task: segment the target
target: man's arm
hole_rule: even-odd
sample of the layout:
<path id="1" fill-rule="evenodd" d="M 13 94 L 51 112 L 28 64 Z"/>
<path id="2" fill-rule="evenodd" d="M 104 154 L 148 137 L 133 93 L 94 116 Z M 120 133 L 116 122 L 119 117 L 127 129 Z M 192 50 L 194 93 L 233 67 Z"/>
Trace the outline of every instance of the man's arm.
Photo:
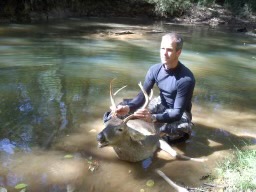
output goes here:
<path id="1" fill-rule="evenodd" d="M 191 102 L 192 97 L 195 84 L 194 80 L 188 80 L 181 83 L 178 86 L 177 94 L 175 98 L 174 105 L 173 109 L 166 109 L 164 113 L 160 114 L 155 114 L 156 120 L 158 122 L 170 123 L 176 121 L 180 120 L 188 104 L 192 103 Z"/>

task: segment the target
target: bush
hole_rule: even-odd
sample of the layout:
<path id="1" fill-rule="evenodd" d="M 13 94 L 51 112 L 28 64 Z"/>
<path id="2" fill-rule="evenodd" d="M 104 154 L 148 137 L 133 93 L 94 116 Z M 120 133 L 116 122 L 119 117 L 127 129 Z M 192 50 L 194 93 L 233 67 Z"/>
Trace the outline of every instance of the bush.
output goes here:
<path id="1" fill-rule="evenodd" d="M 180 16 L 189 8 L 191 4 L 189 0 L 183 0 L 185 1 L 179 0 L 147 0 L 149 3 L 154 4 L 155 8 L 155 12 L 157 16 L 163 17 L 174 16 Z"/>
<path id="2" fill-rule="evenodd" d="M 238 14 L 240 15 L 241 13 L 246 14 L 242 12 L 246 11 L 245 10 L 247 11 L 247 15 L 250 14 L 252 13 L 250 12 L 256 11 L 256 1 L 254 0 L 225 0 L 225 4 L 234 14 Z"/>

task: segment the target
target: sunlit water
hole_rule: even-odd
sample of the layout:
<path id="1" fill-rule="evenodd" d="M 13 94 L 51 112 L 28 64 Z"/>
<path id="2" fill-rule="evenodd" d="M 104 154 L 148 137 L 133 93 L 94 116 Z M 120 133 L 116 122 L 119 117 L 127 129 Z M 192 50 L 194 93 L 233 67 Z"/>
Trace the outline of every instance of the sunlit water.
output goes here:
<path id="1" fill-rule="evenodd" d="M 167 24 L 156 22 L 118 20 L 89 19 L 89 20 L 70 19 L 65 21 L 58 21 L 46 24 L 20 25 L 16 24 L 2 25 L 0 29 L 0 161 L 0 187 L 6 188 L 10 191 L 15 191 L 15 185 L 22 183 L 27 184 L 29 191 L 55 192 L 70 191 L 94 191 L 98 192 L 119 191 L 127 192 L 144 190 L 153 192 L 166 191 L 172 191 L 169 185 L 153 172 L 154 168 L 158 168 L 165 172 L 172 180 L 182 185 L 193 187 L 198 187 L 204 182 L 202 178 L 208 175 L 227 154 L 229 150 L 246 145 L 254 147 L 256 139 L 256 96 L 256 41 L 255 37 L 234 33 L 232 28 L 225 27 L 219 28 L 212 28 L 205 26 L 187 26 Z M 174 30 L 184 35 L 185 44 L 180 60 L 194 72 L 196 79 L 196 86 L 193 99 L 193 119 L 194 125 L 193 137 L 186 143 L 173 147 L 178 151 L 192 157 L 205 157 L 209 160 L 204 164 L 192 162 L 175 160 L 163 152 L 158 152 L 149 168 L 144 169 L 141 163 L 129 163 L 118 160 L 111 148 L 97 149 L 96 134 L 103 128 L 102 117 L 103 113 L 108 110 L 110 105 L 109 94 L 109 83 L 111 79 L 117 78 L 114 87 L 119 88 L 124 85 L 129 86 L 119 94 L 118 99 L 136 96 L 139 89 L 137 83 L 144 80 L 145 73 L 152 64 L 159 62 L 159 44 L 163 33 L 157 33 L 152 31 L 168 32 Z M 117 35 L 113 33 L 125 30 L 136 34 Z M 153 187 L 147 187 L 146 182 L 151 179 L 156 183 Z"/>

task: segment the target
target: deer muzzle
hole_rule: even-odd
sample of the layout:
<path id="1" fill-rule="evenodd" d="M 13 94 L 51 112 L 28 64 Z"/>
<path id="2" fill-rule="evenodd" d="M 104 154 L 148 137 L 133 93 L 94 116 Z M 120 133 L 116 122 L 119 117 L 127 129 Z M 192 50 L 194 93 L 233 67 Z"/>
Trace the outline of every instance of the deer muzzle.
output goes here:
<path id="1" fill-rule="evenodd" d="M 101 132 L 97 135 L 98 147 L 101 148 L 102 148 L 109 145 L 109 142 L 107 141 L 105 136 L 103 132 Z"/>

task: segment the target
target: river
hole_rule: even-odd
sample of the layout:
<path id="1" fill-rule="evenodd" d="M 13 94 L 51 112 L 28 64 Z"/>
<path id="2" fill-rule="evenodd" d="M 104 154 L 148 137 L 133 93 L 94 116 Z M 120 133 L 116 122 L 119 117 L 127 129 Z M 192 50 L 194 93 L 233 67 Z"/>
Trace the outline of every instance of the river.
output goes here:
<path id="1" fill-rule="evenodd" d="M 255 147 L 256 139 L 256 38 L 237 32 L 231 27 L 225 26 L 217 27 L 185 25 L 135 19 L 109 19 L 99 18 L 81 19 L 71 18 L 64 20 L 58 20 L 45 23 L 23 24 L 1 24 L 0 29 L 0 172 L 0 186 L 15 192 L 17 184 L 26 184 L 28 191 L 38 192 L 87 191 L 104 192 L 121 191 L 148 192 L 171 191 L 170 186 L 152 170 L 156 168 L 160 169 L 175 182 L 183 186 L 198 187 L 204 183 L 203 179 L 209 175 L 234 148 Z M 118 94 L 117 99 L 134 97 L 139 91 L 138 82 L 143 81 L 147 70 L 152 64 L 159 62 L 159 48 L 162 34 L 171 31 L 181 32 L 185 41 L 180 61 L 192 70 L 197 80 L 193 98 L 193 121 L 194 125 L 192 138 L 185 143 L 173 146 L 177 151 L 192 157 L 207 158 L 207 162 L 203 163 L 175 160 L 163 152 L 157 152 L 150 167 L 144 170 L 141 163 L 129 163 L 118 160 L 111 148 L 98 149 L 96 139 L 97 133 L 103 128 L 102 115 L 110 107 L 109 90 L 109 83 L 113 78 L 117 79 L 114 85 L 115 89 L 128 85 L 125 89 Z M 153 188 L 146 185 L 148 180 L 154 180 Z"/>

